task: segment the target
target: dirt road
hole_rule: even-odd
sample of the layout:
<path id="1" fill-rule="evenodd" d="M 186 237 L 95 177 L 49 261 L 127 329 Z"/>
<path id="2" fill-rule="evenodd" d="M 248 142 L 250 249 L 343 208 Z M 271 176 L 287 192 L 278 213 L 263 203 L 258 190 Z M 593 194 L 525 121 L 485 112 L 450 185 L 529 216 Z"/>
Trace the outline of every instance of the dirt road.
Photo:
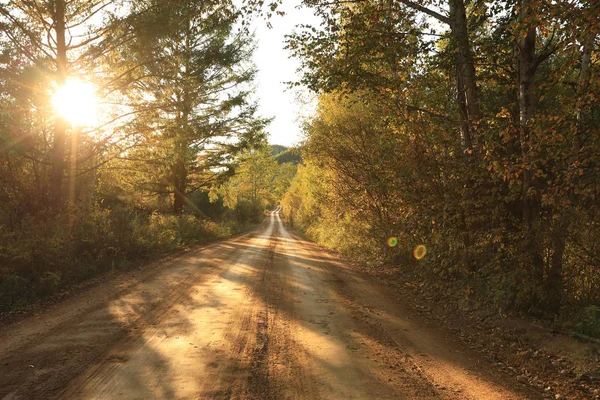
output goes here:
<path id="1" fill-rule="evenodd" d="M 46 312 L 0 329 L 0 397 L 6 399 L 80 398 L 85 399 L 504 399 L 538 398 L 537 394 L 498 372 L 477 355 L 465 349 L 438 329 L 426 325 L 388 288 L 368 282 L 358 273 L 315 245 L 298 237 L 282 223 L 278 212 L 272 212 L 257 231 L 225 241 L 217 242 L 140 271 L 128 273 L 91 288 Z"/>

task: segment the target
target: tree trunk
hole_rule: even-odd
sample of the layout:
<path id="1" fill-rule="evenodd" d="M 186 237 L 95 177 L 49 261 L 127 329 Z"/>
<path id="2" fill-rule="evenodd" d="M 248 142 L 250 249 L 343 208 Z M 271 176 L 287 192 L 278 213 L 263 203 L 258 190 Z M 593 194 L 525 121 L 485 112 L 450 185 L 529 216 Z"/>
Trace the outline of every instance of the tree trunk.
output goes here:
<path id="1" fill-rule="evenodd" d="M 480 113 L 474 61 L 468 34 L 468 25 L 464 0 L 449 0 L 449 23 L 452 34 L 452 43 L 455 54 L 457 101 L 459 112 L 461 135 L 461 143 L 465 164 L 466 179 L 465 183 L 467 190 L 463 193 L 466 204 L 472 204 L 473 192 L 475 184 L 474 175 L 474 163 L 478 153 L 475 148 L 476 136 L 476 123 L 481 117 Z M 463 208 L 461 217 L 462 231 L 462 240 L 465 248 L 463 252 L 463 263 L 466 268 L 473 268 L 469 260 L 469 253 L 471 249 L 473 231 L 479 228 L 470 225 L 465 215 L 471 211 Z"/>
<path id="2" fill-rule="evenodd" d="M 519 118 L 521 141 L 521 147 L 524 164 L 523 194 L 524 198 L 524 204 L 523 217 L 526 227 L 531 228 L 536 218 L 536 197 L 533 179 L 533 172 L 530 165 L 531 161 L 531 153 L 530 120 L 534 115 L 537 103 L 535 88 L 536 58 L 535 54 L 536 32 L 536 27 L 531 27 L 528 31 L 526 36 L 520 41 L 519 68 Z"/>
<path id="3" fill-rule="evenodd" d="M 461 147 L 466 160 L 472 159 L 471 155 L 468 150 L 472 150 L 473 145 L 472 140 L 472 134 L 469 121 L 469 116 L 465 94 L 463 80 L 457 64 L 457 75 L 456 79 L 457 95 L 461 132 Z"/>
<path id="4" fill-rule="evenodd" d="M 182 94 L 178 96 L 178 105 L 179 109 L 177 126 L 178 130 L 175 133 L 175 164 L 173 169 L 174 187 L 174 214 L 183 214 L 186 199 L 187 183 L 188 172 L 187 167 L 188 137 L 190 128 L 189 123 L 189 119 L 191 112 L 189 94 L 190 87 L 185 87 Z M 191 68 L 191 63 L 192 47 L 190 42 L 192 35 L 190 28 L 190 13 L 189 2 L 185 10 L 187 28 L 184 46 L 184 53 L 183 70 L 181 74 L 181 79 L 187 81 Z"/>
<path id="5" fill-rule="evenodd" d="M 534 277 L 539 285 L 543 283 L 544 265 L 542 241 L 539 236 L 541 211 L 541 189 L 539 180 L 535 176 L 535 169 L 531 162 L 535 145 L 531 136 L 531 120 L 535 114 L 537 103 L 535 77 L 538 63 L 537 62 L 536 49 L 537 31 L 532 18 L 532 6 L 528 0 L 523 0 L 520 5 L 520 21 L 527 26 L 526 35 L 519 40 L 519 119 L 521 148 L 524 167 L 523 174 L 522 194 L 523 198 L 523 221 L 524 249 L 527 253 Z"/>
<path id="6" fill-rule="evenodd" d="M 553 246 L 553 253 L 550 267 L 547 279 L 546 292 L 546 308 L 550 311 L 555 313 L 559 311 L 562 304 L 564 284 L 563 283 L 563 257 L 566 244 L 566 229 L 565 224 L 557 224 L 557 228 L 554 231 L 552 240 Z"/>
<path id="7" fill-rule="evenodd" d="M 52 157 L 52 167 L 50 187 L 51 206 L 56 209 L 59 209 L 63 200 L 63 184 L 65 165 L 65 135 L 67 126 L 67 122 L 62 117 L 58 116 L 56 118 L 53 142 Z M 62 86 L 66 83 L 67 77 L 67 50 L 65 34 L 65 0 L 55 0 L 54 21 L 54 25 L 56 36 L 56 50 L 57 82 L 58 86 Z"/>
<path id="8" fill-rule="evenodd" d="M 170 196 L 170 193 L 168 187 L 169 186 L 167 178 L 162 178 L 158 186 L 158 208 L 160 213 L 164 211 L 168 212 L 171 204 L 167 205 L 167 200 Z"/>
<path id="9" fill-rule="evenodd" d="M 187 182 L 187 166 L 186 161 L 187 143 L 186 139 L 187 135 L 189 112 L 185 109 L 180 115 L 178 126 L 180 131 L 176 132 L 175 147 L 175 163 L 172 170 L 173 174 L 174 198 L 173 210 L 174 214 L 181 214 L 183 213 L 186 200 Z"/>
<path id="10" fill-rule="evenodd" d="M 459 92 L 464 92 L 463 100 L 459 99 L 459 103 L 464 101 L 464 107 L 467 111 L 467 119 L 469 126 L 468 130 L 461 126 L 464 138 L 468 141 L 475 142 L 474 138 L 477 124 L 481 117 L 478 95 L 478 91 L 474 59 L 468 33 L 468 27 L 465 4 L 464 0 L 448 0 L 449 10 L 449 16 L 443 15 L 412 0 L 398 0 L 399 2 L 412 9 L 423 13 L 437 20 L 441 23 L 450 25 L 451 31 L 456 53 L 456 60 L 458 75 L 462 88 L 458 88 Z"/>
<path id="11" fill-rule="evenodd" d="M 186 197 L 187 183 L 187 172 L 185 164 L 183 157 L 177 157 L 179 158 L 175 165 L 173 169 L 174 183 L 173 181 L 174 189 L 174 205 L 173 210 L 174 214 L 182 214 L 184 210 L 185 201 Z"/>
<path id="12" fill-rule="evenodd" d="M 449 0 L 449 13 L 450 26 L 454 43 L 457 73 L 457 84 L 459 107 L 461 107 L 461 125 L 463 133 L 463 142 L 471 148 L 476 140 L 475 133 L 477 129 L 477 123 L 481 118 L 481 114 L 479 104 L 475 65 L 468 33 L 468 26 L 465 7 L 464 0 Z M 462 114 L 466 112 L 466 121 L 463 121 L 464 116 Z"/>
<path id="13" fill-rule="evenodd" d="M 597 35 L 596 33 L 589 33 L 584 44 L 578 88 L 578 100 L 580 105 L 577 111 L 577 128 L 576 148 L 573 150 L 579 151 L 579 137 L 583 132 L 585 128 L 585 115 L 589 107 L 585 107 L 585 96 L 588 89 L 590 78 L 590 69 L 592 54 Z"/>

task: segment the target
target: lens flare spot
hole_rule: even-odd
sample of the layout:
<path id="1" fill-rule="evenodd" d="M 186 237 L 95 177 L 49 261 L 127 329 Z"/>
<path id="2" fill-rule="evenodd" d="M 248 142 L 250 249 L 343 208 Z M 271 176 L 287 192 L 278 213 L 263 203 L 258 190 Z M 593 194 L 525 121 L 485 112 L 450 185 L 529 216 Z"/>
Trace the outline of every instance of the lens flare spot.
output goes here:
<path id="1" fill-rule="evenodd" d="M 397 246 L 398 242 L 398 238 L 394 236 L 392 236 L 387 239 L 387 243 L 388 247 L 393 247 Z"/>
<path id="2" fill-rule="evenodd" d="M 426 245 L 419 245 L 414 249 L 413 253 L 414 257 L 418 260 L 419 260 L 426 256 L 427 250 L 425 246 Z"/>

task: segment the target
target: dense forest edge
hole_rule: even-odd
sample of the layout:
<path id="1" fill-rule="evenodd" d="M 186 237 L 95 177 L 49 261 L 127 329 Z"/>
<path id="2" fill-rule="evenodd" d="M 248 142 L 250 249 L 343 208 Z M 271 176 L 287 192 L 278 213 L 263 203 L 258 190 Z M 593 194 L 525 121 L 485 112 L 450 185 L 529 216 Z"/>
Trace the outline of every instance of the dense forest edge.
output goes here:
<path id="1" fill-rule="evenodd" d="M 572 329 L 584 335 L 600 337 L 600 210 L 599 183 L 600 173 L 598 47 L 598 2 L 555 2 L 532 0 L 498 2 L 453 0 L 438 2 L 383 1 L 333 2 L 306 1 L 323 20 L 321 30 L 304 27 L 288 38 L 288 49 L 302 61 L 302 77 L 297 84 L 312 89 L 319 97 L 316 113 L 305 124 L 304 162 L 281 203 L 287 220 L 317 242 L 334 249 L 346 257 L 376 266 L 387 265 L 411 269 L 432 284 L 433 291 L 459 302 L 481 301 L 502 314 L 512 311 L 543 320 L 558 329 Z"/>

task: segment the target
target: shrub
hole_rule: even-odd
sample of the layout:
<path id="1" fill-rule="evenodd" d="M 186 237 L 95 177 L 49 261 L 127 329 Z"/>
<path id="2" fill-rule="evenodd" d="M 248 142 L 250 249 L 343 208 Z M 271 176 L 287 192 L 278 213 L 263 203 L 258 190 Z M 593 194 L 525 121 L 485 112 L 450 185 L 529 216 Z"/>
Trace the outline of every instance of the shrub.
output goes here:
<path id="1" fill-rule="evenodd" d="M 596 337 L 600 338 L 600 307 L 593 305 L 586 307 L 578 314 L 574 328 L 578 332 L 585 335 Z"/>
<path id="2" fill-rule="evenodd" d="M 0 312 L 23 308 L 30 302 L 51 295 L 68 286 L 103 272 L 128 267 L 145 259 L 174 251 L 239 231 L 239 225 L 232 221 L 222 224 L 190 215 L 173 216 L 156 213 L 149 214 L 121 207 L 110 209 L 96 208 L 80 212 L 70 219 L 65 215 L 26 218 L 18 229 L 10 232 L 0 226 Z M 258 210 L 253 204 L 240 211 L 243 218 L 257 220 Z"/>
<path id="3" fill-rule="evenodd" d="M 255 223 L 260 223 L 264 218 L 264 209 L 258 201 L 253 202 L 248 200 L 240 199 L 236 205 L 235 209 L 233 211 L 233 215 L 236 222 L 240 224 Z"/>

